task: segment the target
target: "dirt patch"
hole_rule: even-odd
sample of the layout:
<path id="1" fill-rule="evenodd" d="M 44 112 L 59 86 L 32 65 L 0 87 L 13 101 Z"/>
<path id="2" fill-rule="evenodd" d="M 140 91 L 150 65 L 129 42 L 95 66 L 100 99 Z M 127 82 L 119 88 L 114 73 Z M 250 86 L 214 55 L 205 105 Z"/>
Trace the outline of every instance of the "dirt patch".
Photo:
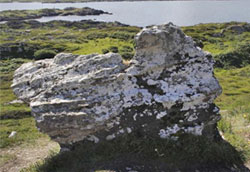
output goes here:
<path id="1" fill-rule="evenodd" d="M 0 169 L 1 172 L 18 172 L 22 169 L 28 167 L 36 162 L 45 158 L 49 155 L 50 151 L 54 150 L 59 150 L 59 145 L 48 138 L 42 138 L 37 140 L 35 144 L 29 145 L 23 145 L 10 148 L 2 149 L 0 149 L 1 160 Z"/>

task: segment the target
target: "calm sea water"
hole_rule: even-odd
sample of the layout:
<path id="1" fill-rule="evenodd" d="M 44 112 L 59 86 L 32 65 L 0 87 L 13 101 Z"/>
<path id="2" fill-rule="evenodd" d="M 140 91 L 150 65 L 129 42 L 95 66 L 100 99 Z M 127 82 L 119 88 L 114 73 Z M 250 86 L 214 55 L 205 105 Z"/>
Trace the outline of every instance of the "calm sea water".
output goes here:
<path id="1" fill-rule="evenodd" d="M 44 17 L 38 20 L 42 22 L 54 20 L 65 20 L 74 21 L 87 19 L 91 19 L 101 21 L 118 21 L 126 24 L 140 26 L 145 26 L 155 24 L 159 24 L 166 23 L 171 21 L 175 24 L 182 26 L 192 25 L 201 23 L 220 22 L 240 21 L 241 22 L 250 22 L 250 0 L 237 0 L 233 1 L 154 1 L 132 2 L 102 2 L 80 3 L 61 3 L 53 4 L 47 3 L 0 3 L 0 11 L 4 10 L 25 9 L 57 8 L 62 9 L 66 7 L 89 7 L 102 10 L 113 13 L 113 15 L 87 16 L 68 16 L 48 17 Z"/>

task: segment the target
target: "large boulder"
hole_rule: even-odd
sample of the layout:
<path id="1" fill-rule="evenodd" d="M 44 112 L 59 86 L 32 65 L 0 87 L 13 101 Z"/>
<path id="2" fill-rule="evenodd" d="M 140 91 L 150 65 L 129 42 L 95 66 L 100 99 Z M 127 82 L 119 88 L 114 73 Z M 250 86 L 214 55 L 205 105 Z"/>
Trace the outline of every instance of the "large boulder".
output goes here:
<path id="1" fill-rule="evenodd" d="M 177 140 L 184 133 L 203 135 L 211 139 L 217 136 L 216 122 L 220 119 L 219 110 L 213 103 L 214 99 L 221 93 L 221 88 L 213 73 L 213 67 L 214 61 L 211 55 L 197 47 L 191 37 L 185 35 L 178 26 L 169 24 L 144 28 L 136 37 L 136 53 L 129 65 L 125 65 L 120 55 L 111 53 L 103 55 L 94 54 L 88 55 L 58 54 L 52 59 L 41 60 L 24 64 L 15 71 L 12 87 L 18 98 L 30 104 L 31 110 L 37 122 L 37 126 L 41 131 L 46 133 L 54 140 L 65 146 L 85 139 L 96 143 L 132 133 L 137 132 L 146 137 Z"/>

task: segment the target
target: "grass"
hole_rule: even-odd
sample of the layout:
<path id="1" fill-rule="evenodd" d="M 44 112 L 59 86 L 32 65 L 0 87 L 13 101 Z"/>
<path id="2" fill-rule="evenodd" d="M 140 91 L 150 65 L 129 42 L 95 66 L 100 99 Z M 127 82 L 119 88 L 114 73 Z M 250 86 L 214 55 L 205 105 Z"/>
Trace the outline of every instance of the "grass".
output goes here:
<path id="1" fill-rule="evenodd" d="M 41 137 L 45 137 L 45 135 L 40 133 L 36 128 L 34 119 L 30 113 L 30 109 L 27 105 L 23 104 L 7 104 L 11 101 L 16 99 L 16 97 L 13 93 L 12 89 L 10 87 L 12 81 L 13 71 L 17 68 L 23 63 L 29 61 L 22 59 L 13 59 L 11 60 L 1 60 L 0 67 L 0 84 L 1 82 L 0 91 L 0 144 L 0 148 L 5 148 L 19 145 L 23 143 L 29 143 L 34 142 L 37 138 Z M 12 131 L 16 131 L 17 133 L 15 137 L 8 137 Z"/>
<path id="2" fill-rule="evenodd" d="M 82 54 L 97 53 L 102 53 L 104 49 L 109 49 L 113 46 L 119 47 L 120 53 L 124 53 L 122 51 L 122 47 L 127 46 L 131 47 L 133 49 L 127 49 L 129 53 L 133 53 L 134 36 L 140 29 L 136 27 L 130 27 L 115 23 L 110 23 L 96 22 L 90 23 L 89 21 L 77 22 L 74 23 L 70 22 L 59 22 L 55 21 L 54 22 L 50 22 L 41 25 L 41 23 L 32 24 L 28 22 L 21 22 L 17 29 L 17 24 L 13 22 L 14 28 L 12 28 L 12 23 L 9 27 L 6 23 L 6 25 L 0 25 L 1 30 L 0 33 L 0 48 L 2 47 L 9 50 L 2 52 L 2 58 L 6 59 L 9 58 L 15 58 L 20 57 L 22 58 L 33 59 L 36 51 L 43 49 L 51 49 L 57 52 L 66 52 Z"/>
<path id="3" fill-rule="evenodd" d="M 229 22 L 231 23 L 217 23 L 201 24 L 193 26 L 183 27 L 183 31 L 188 35 L 192 37 L 197 40 L 201 40 L 203 42 L 204 46 L 203 50 L 210 52 L 214 55 L 223 54 L 230 52 L 242 46 L 250 43 L 250 32 L 243 32 L 242 34 L 238 34 L 230 30 L 227 30 L 228 27 L 236 25 L 241 26 L 243 26 L 248 23 Z M 222 34 L 222 36 L 220 37 L 212 36 L 216 34 Z"/>
<path id="4" fill-rule="evenodd" d="M 187 27 L 183 27 L 184 32 L 192 37 L 196 40 L 200 41 L 201 39 L 203 45 L 203 49 L 213 54 L 216 61 L 215 67 L 225 68 L 229 69 L 233 67 L 243 67 L 250 64 L 250 32 L 244 32 L 239 34 L 239 33 L 230 29 L 231 26 L 239 26 L 244 28 L 248 23 L 242 23 L 232 22 L 230 23 L 223 23 L 203 24 Z"/>
<path id="5" fill-rule="evenodd" d="M 222 95 L 218 98 L 217 97 L 216 104 L 223 110 L 229 110 L 231 111 L 237 109 L 237 112 L 246 113 L 250 114 L 250 65 L 247 66 L 243 68 L 231 69 L 225 70 L 227 69 L 215 69 L 215 75 L 218 79 L 221 85 L 222 85 L 223 91 Z"/>
<path id="6" fill-rule="evenodd" d="M 17 119 L 11 119 L 1 120 L 0 125 L 1 130 L 0 133 L 0 148 L 10 147 L 11 146 L 15 146 L 19 145 L 23 143 L 35 143 L 34 141 L 39 138 L 43 136 L 45 136 L 39 132 L 36 128 L 34 119 L 31 117 L 25 117 L 27 118 Z M 8 136 L 10 135 L 11 131 L 15 131 L 17 132 L 16 136 L 9 138 Z"/>
<path id="7" fill-rule="evenodd" d="M 16 99 L 16 97 L 13 93 L 12 89 L 10 87 L 12 81 L 13 71 L 18 68 L 21 64 L 28 61 L 29 60 L 17 59 L 13 59 L 11 60 L 5 60 L 0 62 L 0 84 L 1 82 L 0 89 L 0 119 L 13 118 L 16 116 L 18 118 L 20 118 L 24 116 L 30 116 L 30 110 L 27 105 L 23 104 L 18 104 L 20 103 L 14 104 L 9 104 L 11 101 Z"/>
<path id="8" fill-rule="evenodd" d="M 78 54 L 102 53 L 114 46 L 118 48 L 118 51 L 123 57 L 128 59 L 132 57 L 134 52 L 134 35 L 139 32 L 140 28 L 137 27 L 127 26 L 117 23 L 111 23 L 83 21 L 79 22 L 53 21 L 45 23 L 41 23 L 33 21 L 15 21 L 0 25 L 0 48 L 6 49 L 0 56 L 2 58 L 17 58 L 17 57 L 30 59 L 34 59 L 34 54 L 41 49 L 46 49 L 55 51 L 56 53 L 63 52 L 68 52 Z M 182 28 L 186 34 L 193 37 L 198 42 L 203 45 L 203 49 L 212 53 L 215 57 L 216 62 L 215 66 L 222 68 L 243 67 L 250 64 L 250 32 L 244 32 L 240 34 L 230 29 L 231 26 L 238 26 L 245 27 L 248 23 L 242 23 L 233 22 L 229 23 L 223 23 L 203 24 L 192 26 Z M 133 49 L 128 49 L 122 47 L 130 47 Z M 238 58 L 239 55 L 243 58 Z M 126 49 L 126 51 L 121 50 Z"/>
<path id="9" fill-rule="evenodd" d="M 78 46 L 79 49 L 72 52 L 72 53 L 77 54 L 89 54 L 94 52 L 97 53 L 102 54 L 102 50 L 104 49 L 108 49 L 113 46 L 118 47 L 118 53 L 119 51 L 121 52 L 122 47 L 127 46 L 131 46 L 131 44 L 130 43 L 126 41 L 122 41 L 117 39 L 108 38 L 104 38 L 104 39 L 91 40 L 87 42 L 89 43 L 84 43 L 79 46 L 76 44 L 71 44 L 67 46 L 71 47 L 69 46 L 74 47 Z"/>
<path id="10" fill-rule="evenodd" d="M 250 134 L 249 130 L 250 124 L 250 65 L 243 68 L 224 70 L 226 69 L 216 69 L 215 74 L 219 81 L 223 89 L 222 95 L 216 99 L 216 103 L 221 109 L 222 119 L 219 123 L 219 128 L 222 132 L 226 140 L 230 142 L 237 150 L 243 153 L 243 156 L 246 161 L 250 161 Z"/>
<path id="11" fill-rule="evenodd" d="M 250 66 L 247 62 L 243 65 L 239 67 L 229 65 L 223 68 L 215 68 L 215 75 L 218 79 L 223 89 L 222 95 L 216 99 L 216 104 L 221 108 L 222 118 L 218 125 L 219 129 L 225 138 L 234 148 L 227 143 L 219 142 L 213 144 L 203 138 L 197 137 L 185 140 L 179 145 L 172 147 L 174 144 L 170 142 L 156 141 L 149 138 L 148 140 L 134 136 L 128 137 L 124 143 L 120 143 L 120 147 L 116 147 L 117 143 L 111 144 L 104 143 L 97 147 L 92 147 L 86 143 L 86 145 L 80 146 L 74 151 L 58 155 L 53 153 L 50 158 L 22 171 L 60 171 L 72 169 L 92 168 L 96 163 L 100 169 L 106 165 L 102 163 L 103 158 L 111 162 L 116 159 L 127 162 L 126 156 L 135 156 L 141 151 L 146 156 L 134 158 L 148 163 L 148 158 L 159 158 L 159 155 L 164 155 L 161 160 L 165 162 L 171 161 L 176 163 L 185 161 L 192 164 L 195 156 L 202 156 L 200 162 L 204 163 L 218 161 L 223 161 L 227 163 L 238 162 L 242 160 L 246 162 L 250 162 L 250 135 L 249 131 L 250 121 Z M 44 49 L 51 49 L 57 52 L 70 52 L 76 54 L 80 54 L 101 53 L 113 50 L 117 47 L 119 53 L 134 53 L 134 44 L 133 37 L 141 28 L 124 26 L 117 24 L 91 23 L 85 22 L 81 23 L 57 22 L 51 22 L 41 25 L 24 22 L 14 26 L 5 24 L 0 26 L 0 47 L 6 45 L 9 47 L 21 47 L 15 43 L 23 43 L 25 48 L 21 53 L 7 53 L 4 59 L 0 60 L 0 148 L 9 148 L 23 144 L 32 143 L 37 139 L 46 136 L 37 131 L 33 117 L 31 117 L 29 107 L 24 104 L 7 104 L 11 101 L 17 99 L 10 88 L 14 70 L 19 67 L 22 63 L 30 61 L 37 50 Z M 227 54 L 238 51 L 242 51 L 242 47 L 249 44 L 250 36 L 250 32 L 245 32 L 241 34 L 236 34 L 230 31 L 224 31 L 224 37 L 217 38 L 210 35 L 217 33 L 231 25 L 243 25 L 246 23 L 228 23 L 224 24 L 206 24 L 187 27 L 183 27 L 185 33 L 193 37 L 198 40 L 202 40 L 204 47 L 203 49 L 209 51 L 216 56 L 223 54 Z M 13 158 L 6 154 L 1 156 L 0 163 L 4 163 Z M 17 131 L 16 137 L 9 138 L 8 136 L 13 131 Z M 183 150 L 184 143 L 192 145 Z M 133 137 L 136 137 L 136 142 L 133 142 Z M 122 153 L 125 157 L 119 157 Z M 75 157 L 79 157 L 77 161 Z M 196 145 L 190 143 L 196 143 Z"/>
<path id="12" fill-rule="evenodd" d="M 0 166 L 11 160 L 15 159 L 16 158 L 15 155 L 9 154 L 1 154 L 0 157 Z"/>

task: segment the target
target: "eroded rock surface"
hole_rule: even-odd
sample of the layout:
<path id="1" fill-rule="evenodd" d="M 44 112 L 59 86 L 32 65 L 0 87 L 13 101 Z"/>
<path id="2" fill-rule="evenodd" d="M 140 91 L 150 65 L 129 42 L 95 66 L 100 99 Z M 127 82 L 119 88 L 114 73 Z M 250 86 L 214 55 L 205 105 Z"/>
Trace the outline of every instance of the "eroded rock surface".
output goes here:
<path id="1" fill-rule="evenodd" d="M 58 54 L 54 59 L 49 59 L 23 64 L 15 73 L 12 87 L 18 98 L 30 104 L 32 112 L 36 119 L 38 128 L 49 135 L 53 139 L 63 145 L 68 145 L 86 139 L 96 143 L 105 140 L 111 140 L 119 136 L 137 132 L 143 135 L 165 139 L 177 139 L 181 133 L 190 133 L 196 135 L 203 135 L 212 139 L 217 134 L 216 123 L 220 118 L 219 110 L 213 103 L 214 99 L 221 93 L 221 88 L 213 73 L 213 66 L 214 62 L 210 54 L 196 47 L 192 38 L 187 36 L 177 27 L 170 23 L 165 25 L 155 26 L 143 29 L 136 37 L 136 53 L 130 65 L 124 65 L 119 54 L 111 54 L 100 55 L 96 54 L 86 55 Z"/>

